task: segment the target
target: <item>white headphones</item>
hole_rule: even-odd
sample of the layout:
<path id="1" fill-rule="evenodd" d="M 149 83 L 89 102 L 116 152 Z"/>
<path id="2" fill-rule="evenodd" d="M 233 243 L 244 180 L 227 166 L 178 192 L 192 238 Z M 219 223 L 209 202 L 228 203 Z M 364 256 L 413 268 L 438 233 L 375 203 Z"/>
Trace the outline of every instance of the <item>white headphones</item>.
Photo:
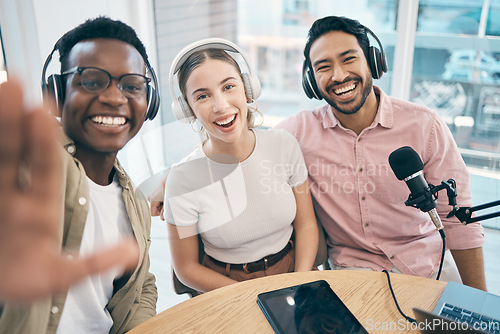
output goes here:
<path id="1" fill-rule="evenodd" d="M 180 51 L 174 59 L 170 70 L 169 77 L 170 91 L 172 98 L 172 109 L 174 114 L 179 121 L 187 123 L 194 121 L 195 117 L 193 112 L 189 106 L 186 100 L 183 96 L 176 96 L 174 90 L 173 85 L 174 77 L 189 56 L 198 51 L 208 49 L 219 49 L 239 53 L 243 59 L 250 73 L 242 73 L 243 82 L 248 104 L 259 97 L 261 92 L 261 87 L 260 82 L 256 75 L 251 70 L 248 60 L 242 50 L 235 44 L 227 40 L 219 38 L 207 38 L 193 43 L 187 46 Z"/>

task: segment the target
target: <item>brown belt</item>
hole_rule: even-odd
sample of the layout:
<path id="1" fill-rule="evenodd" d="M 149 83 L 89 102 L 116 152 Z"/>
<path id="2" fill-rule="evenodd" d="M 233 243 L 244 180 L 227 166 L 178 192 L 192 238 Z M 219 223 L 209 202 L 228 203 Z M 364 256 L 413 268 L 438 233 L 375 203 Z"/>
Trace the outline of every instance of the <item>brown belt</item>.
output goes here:
<path id="1" fill-rule="evenodd" d="M 216 260 L 207 254 L 211 261 L 217 265 L 221 267 L 226 268 L 229 266 L 230 269 L 243 271 L 246 273 L 250 273 L 265 270 L 281 261 L 288 253 L 293 246 L 293 242 L 291 239 L 284 248 L 279 252 L 275 254 L 270 255 L 263 258 L 254 262 L 242 264 L 230 264 Z"/>

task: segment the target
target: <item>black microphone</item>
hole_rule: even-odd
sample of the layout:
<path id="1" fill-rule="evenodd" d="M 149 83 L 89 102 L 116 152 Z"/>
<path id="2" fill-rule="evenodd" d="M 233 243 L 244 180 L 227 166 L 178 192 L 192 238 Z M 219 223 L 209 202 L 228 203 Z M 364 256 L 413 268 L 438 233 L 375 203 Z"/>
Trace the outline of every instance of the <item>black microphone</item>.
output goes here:
<path id="1" fill-rule="evenodd" d="M 423 175 L 423 162 L 417 153 L 410 146 L 404 146 L 392 152 L 389 157 L 389 163 L 393 171 L 398 179 L 406 182 L 407 185 L 410 190 L 410 197 L 405 203 L 407 206 L 412 204 L 423 212 L 427 212 L 439 232 L 444 229 L 440 218 L 436 210 L 437 203 L 436 199 Z"/>

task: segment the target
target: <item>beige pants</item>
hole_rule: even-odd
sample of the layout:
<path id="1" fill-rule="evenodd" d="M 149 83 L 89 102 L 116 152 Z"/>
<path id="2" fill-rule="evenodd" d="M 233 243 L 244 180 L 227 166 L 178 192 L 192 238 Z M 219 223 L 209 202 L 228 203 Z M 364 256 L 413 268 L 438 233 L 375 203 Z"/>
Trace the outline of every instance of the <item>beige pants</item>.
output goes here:
<path id="1" fill-rule="evenodd" d="M 451 251 L 447 250 L 444 257 L 443 266 L 440 278 L 440 281 L 444 281 L 448 282 L 453 281 L 462 284 L 462 281 L 459 274 L 458 269 L 455 263 Z M 368 268 L 352 267 L 343 267 L 333 264 L 329 258 L 329 264 L 332 270 L 359 270 L 372 271 Z M 438 272 L 439 268 L 428 278 L 436 279 Z M 389 272 L 398 273 L 402 273 L 398 268 L 394 267 Z"/>

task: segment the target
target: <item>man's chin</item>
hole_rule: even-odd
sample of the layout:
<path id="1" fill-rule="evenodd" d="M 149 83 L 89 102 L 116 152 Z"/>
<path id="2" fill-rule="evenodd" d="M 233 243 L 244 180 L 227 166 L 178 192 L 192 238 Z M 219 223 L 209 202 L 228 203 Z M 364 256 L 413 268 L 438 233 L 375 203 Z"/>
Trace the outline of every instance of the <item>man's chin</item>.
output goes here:
<path id="1" fill-rule="evenodd" d="M 345 105 L 341 105 L 330 99 L 326 98 L 325 97 L 325 101 L 333 108 L 339 112 L 346 115 L 356 114 L 358 110 L 359 112 L 360 106 L 352 106 L 354 105 L 354 101 L 349 101 L 349 106 Z"/>

